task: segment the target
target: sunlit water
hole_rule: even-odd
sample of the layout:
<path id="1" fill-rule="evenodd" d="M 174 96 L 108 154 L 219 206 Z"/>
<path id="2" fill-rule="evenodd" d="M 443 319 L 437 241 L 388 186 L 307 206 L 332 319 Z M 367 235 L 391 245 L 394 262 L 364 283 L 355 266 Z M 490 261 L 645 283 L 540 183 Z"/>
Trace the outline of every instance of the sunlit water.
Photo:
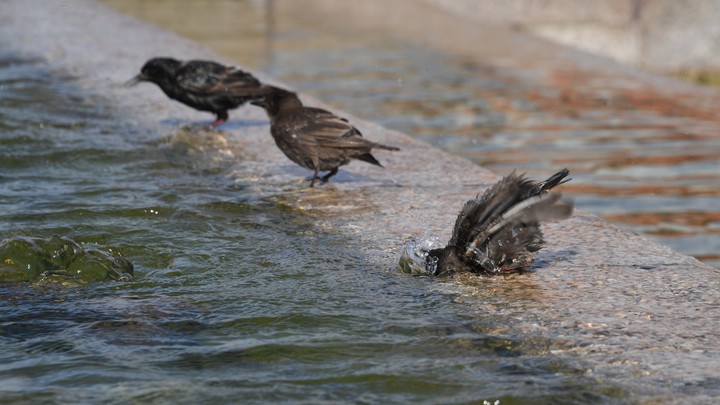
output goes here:
<path id="1" fill-rule="evenodd" d="M 0 390 L 3 403 L 204 403 L 438 403 L 498 400 L 503 404 L 608 402 L 624 396 L 621 389 L 586 376 L 583 366 L 562 361 L 549 354 L 556 342 L 504 334 L 502 326 L 511 320 L 477 316 L 476 309 L 448 284 L 398 272 L 395 253 L 385 268 L 372 267 L 347 238 L 319 225 L 317 215 L 288 208 L 280 194 L 259 196 L 236 185 L 229 176 L 234 161 L 225 148 L 223 133 L 196 135 L 181 129 L 166 135 L 131 125 L 102 98 L 85 95 L 75 79 L 38 62 L 4 54 L 0 56 L 0 196 L 0 238 L 64 236 L 86 246 L 110 246 L 136 265 L 134 281 L 94 283 L 79 288 L 26 283 L 0 285 Z"/>
<path id="2" fill-rule="evenodd" d="M 563 188 L 576 198 L 577 206 L 716 266 L 720 266 L 720 210 L 720 137 L 704 129 L 702 115 L 653 101 L 653 94 L 637 94 L 588 86 L 582 89 L 562 87 L 562 81 L 533 86 L 469 58 L 454 56 L 413 44 L 367 33 L 336 29 L 333 25 L 283 13 L 282 0 L 276 0 L 270 25 L 265 1 L 215 1 L 210 8 L 206 2 L 153 2 L 107 1 L 124 10 L 205 43 L 249 67 L 263 70 L 291 85 L 341 109 L 411 135 L 482 165 L 503 176 L 515 168 L 537 178 L 563 167 L 569 167 L 574 180 Z"/>

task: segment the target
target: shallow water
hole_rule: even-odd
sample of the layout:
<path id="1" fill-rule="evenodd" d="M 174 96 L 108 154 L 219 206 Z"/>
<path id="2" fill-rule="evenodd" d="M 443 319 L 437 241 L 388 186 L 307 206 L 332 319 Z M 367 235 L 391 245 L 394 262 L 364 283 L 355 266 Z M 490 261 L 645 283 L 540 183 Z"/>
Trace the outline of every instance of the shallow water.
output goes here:
<path id="1" fill-rule="evenodd" d="M 163 134 L 130 123 L 103 98 L 85 94 L 77 79 L 35 61 L 0 54 L 0 124 L 0 195 L 0 238 L 62 235 L 86 246 L 112 246 L 136 266 L 133 282 L 108 282 L 73 288 L 43 284 L 0 284 L 0 390 L 4 403 L 269 403 L 437 403 L 499 400 L 503 403 L 609 403 L 624 397 L 623 389 L 587 376 L 583 364 L 557 358 L 551 352 L 565 343 L 507 332 L 517 308 L 509 308 L 506 314 L 478 317 L 473 298 L 466 298 L 454 284 L 401 274 L 395 267 L 397 252 L 388 252 L 388 268 L 375 268 L 351 241 L 328 226 L 322 210 L 299 210 L 284 202 L 293 195 L 253 193 L 231 179 L 234 160 L 223 134 L 179 128 Z M 532 301 L 532 297 L 516 297 L 515 303 Z"/>
<path id="2" fill-rule="evenodd" d="M 562 87 L 562 79 L 538 87 L 471 59 L 452 55 L 372 32 L 338 28 L 330 23 L 288 13 L 281 0 L 276 0 L 274 9 L 264 1 L 215 1 L 210 8 L 206 2 L 190 1 L 177 8 L 175 2 L 107 1 L 116 7 L 208 45 L 248 67 L 263 70 L 293 86 L 343 110 L 406 133 L 482 165 L 501 175 L 517 169 L 537 179 L 564 166 L 571 169 L 573 180 L 563 188 L 576 198 L 577 206 L 718 267 L 720 207 L 720 138 L 704 125 L 702 114 L 652 102 L 652 94 L 618 91 L 617 87 L 590 86 L 580 89 Z"/>

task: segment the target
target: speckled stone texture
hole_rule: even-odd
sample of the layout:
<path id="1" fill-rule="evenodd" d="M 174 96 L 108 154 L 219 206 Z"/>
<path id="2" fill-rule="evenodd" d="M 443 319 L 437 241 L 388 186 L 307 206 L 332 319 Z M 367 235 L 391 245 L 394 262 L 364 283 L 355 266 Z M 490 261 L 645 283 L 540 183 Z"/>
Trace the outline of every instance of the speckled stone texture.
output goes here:
<path id="1" fill-rule="evenodd" d="M 501 278 L 458 277 L 436 284 L 477 309 L 477 317 L 498 319 L 498 333 L 506 332 L 551 342 L 540 355 L 561 357 L 565 362 L 574 362 L 588 374 L 624 385 L 641 399 L 658 398 L 662 403 L 707 402 L 720 395 L 720 271 L 583 212 L 578 212 L 569 220 L 544 227 L 547 243 L 533 272 Z M 358 162 L 345 166 L 330 185 L 309 190 L 304 180 L 310 173 L 289 161 L 273 144 L 264 111 L 250 107 L 232 111 L 230 121 L 221 128 L 224 133 L 201 133 L 212 153 L 202 154 L 202 159 L 231 159 L 235 181 L 249 193 L 272 196 L 313 216 L 325 230 L 347 235 L 347 246 L 337 246 L 338 254 L 362 254 L 370 264 L 398 274 L 399 281 L 408 276 L 397 272 L 398 257 L 408 241 L 431 233 L 447 239 L 461 204 L 499 179 L 494 173 L 408 137 L 345 114 L 369 139 L 402 148 L 401 152 L 378 151 L 375 156 L 385 165 L 384 169 Z M 78 78 L 90 97 L 101 97 L 111 101 L 128 125 L 167 136 L 185 122 L 211 122 L 212 116 L 168 100 L 155 86 L 121 87 L 150 56 L 171 55 L 180 58 L 222 59 L 201 46 L 87 0 L 6 0 L 0 4 L 0 43 L 5 51 L 38 57 Z M 543 65 L 539 55 L 547 55 L 548 66 L 586 67 L 591 81 L 594 73 L 610 78 L 607 83 L 661 84 L 664 90 L 657 98 L 673 97 L 673 91 L 694 92 L 716 100 L 715 94 L 566 50 L 534 39 L 523 42 L 521 34 L 499 29 L 483 57 L 509 69 L 523 65 L 523 49 L 529 50 L 533 65 Z M 492 27 L 462 34 L 472 41 L 473 32 L 493 35 Z M 410 25 L 422 22 L 406 16 L 403 20 Z M 263 80 L 272 80 L 260 72 L 254 72 Z M 443 21 L 426 25 L 443 27 Z M 518 42 L 526 45 L 510 50 Z"/>

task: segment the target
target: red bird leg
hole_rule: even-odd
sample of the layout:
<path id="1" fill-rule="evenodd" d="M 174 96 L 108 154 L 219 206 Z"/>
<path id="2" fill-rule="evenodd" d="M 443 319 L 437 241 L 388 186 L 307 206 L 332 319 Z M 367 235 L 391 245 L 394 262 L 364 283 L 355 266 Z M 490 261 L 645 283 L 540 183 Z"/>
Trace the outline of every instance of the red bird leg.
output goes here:
<path id="1" fill-rule="evenodd" d="M 217 113 L 217 119 L 206 128 L 210 129 L 213 129 L 227 121 L 229 117 L 227 111 L 223 112 Z"/>
<path id="2" fill-rule="evenodd" d="M 226 119 L 217 119 L 212 123 L 207 126 L 207 129 L 213 129 L 222 124 L 226 122 Z"/>

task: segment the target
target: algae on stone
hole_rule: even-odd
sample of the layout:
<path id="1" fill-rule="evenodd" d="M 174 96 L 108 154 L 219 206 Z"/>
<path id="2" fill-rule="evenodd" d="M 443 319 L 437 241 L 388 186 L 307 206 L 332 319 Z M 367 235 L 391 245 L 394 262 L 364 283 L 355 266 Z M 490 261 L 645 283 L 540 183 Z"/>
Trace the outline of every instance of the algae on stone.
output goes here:
<path id="1" fill-rule="evenodd" d="M 104 250 L 84 248 L 70 238 L 57 236 L 53 236 L 49 238 L 25 237 L 14 237 L 0 241 L 0 282 L 45 281 L 55 283 L 84 284 L 95 281 L 118 280 L 126 281 L 132 279 L 133 265 L 113 249 Z"/>

